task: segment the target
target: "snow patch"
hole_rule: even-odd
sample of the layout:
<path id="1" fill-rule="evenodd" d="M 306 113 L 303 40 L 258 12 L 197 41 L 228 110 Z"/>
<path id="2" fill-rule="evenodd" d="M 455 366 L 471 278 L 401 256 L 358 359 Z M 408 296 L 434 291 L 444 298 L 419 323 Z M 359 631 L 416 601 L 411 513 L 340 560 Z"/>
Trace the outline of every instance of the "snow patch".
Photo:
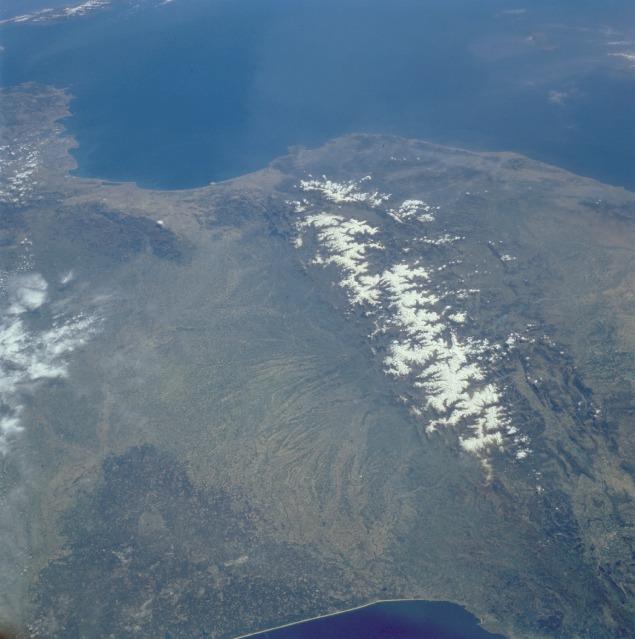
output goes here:
<path id="1" fill-rule="evenodd" d="M 433 212 L 433 207 L 418 199 L 406 199 L 397 209 L 388 209 L 387 214 L 396 221 L 400 223 L 413 219 L 423 222 L 431 222 L 435 220 Z"/>
<path id="2" fill-rule="evenodd" d="M 367 204 L 375 208 L 380 206 L 392 196 L 378 191 L 366 192 L 361 190 L 360 185 L 371 180 L 371 176 L 366 176 L 360 180 L 352 180 L 345 182 L 337 182 L 329 179 L 324 175 L 319 179 L 300 180 L 300 189 L 305 192 L 316 192 L 321 194 L 324 199 L 337 204 L 352 203 Z"/>
<path id="3" fill-rule="evenodd" d="M 461 449 L 479 458 L 489 473 L 492 451 L 509 448 L 518 461 L 529 454 L 528 439 L 513 426 L 504 403 L 504 389 L 492 380 L 487 365 L 500 359 L 503 347 L 475 337 L 458 336 L 457 324 L 469 329 L 467 312 L 441 306 L 442 299 L 451 296 L 457 301 L 481 292 L 473 287 L 448 290 L 434 283 L 433 278 L 440 268 L 427 269 L 418 261 L 404 259 L 405 248 L 393 247 L 392 253 L 402 254 L 398 261 L 386 264 L 388 252 L 380 238 L 380 229 L 364 219 L 326 212 L 304 215 L 305 210 L 315 210 L 315 202 L 305 200 L 290 203 L 301 218 L 295 222 L 298 234 L 293 243 L 298 248 L 305 246 L 305 235 L 311 232 L 318 245 L 311 263 L 322 267 L 335 266 L 338 283 L 345 291 L 350 304 L 359 307 L 373 317 L 374 327 L 369 339 L 382 338 L 382 358 L 386 373 L 409 384 L 412 390 L 407 401 L 411 413 L 427 421 L 428 434 L 450 426 L 456 431 Z M 383 206 L 389 195 L 361 191 L 360 184 L 370 180 L 370 176 L 358 181 L 336 182 L 324 177 L 320 180 L 302 180 L 299 187 L 304 191 L 317 193 L 324 199 L 337 204 L 364 204 L 367 210 L 381 208 L 384 213 L 399 223 L 426 216 L 423 221 L 433 221 L 432 208 L 422 200 L 406 199 L 397 209 Z M 435 238 L 423 237 L 418 241 L 435 246 L 449 246 L 466 238 L 446 233 Z M 511 346 L 515 340 L 511 336 L 506 345 Z"/>
<path id="4" fill-rule="evenodd" d="M 378 301 L 378 276 L 369 275 L 369 266 L 367 256 L 369 250 L 383 250 L 382 243 L 364 239 L 376 235 L 379 230 L 363 221 L 352 218 L 348 219 L 338 215 L 322 213 L 308 216 L 298 225 L 299 229 L 310 227 L 316 230 L 318 240 L 322 249 L 313 260 L 315 264 L 338 266 L 345 275 L 339 285 L 346 289 L 352 303 L 376 305 Z M 302 242 L 301 236 L 296 242 Z"/>

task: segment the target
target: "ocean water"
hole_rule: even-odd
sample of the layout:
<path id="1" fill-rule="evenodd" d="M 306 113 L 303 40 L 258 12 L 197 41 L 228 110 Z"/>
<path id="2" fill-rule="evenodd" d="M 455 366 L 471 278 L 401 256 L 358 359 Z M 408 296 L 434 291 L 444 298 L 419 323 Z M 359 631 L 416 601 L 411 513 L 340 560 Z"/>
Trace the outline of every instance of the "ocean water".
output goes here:
<path id="1" fill-rule="evenodd" d="M 292 145 L 316 146 L 331 137 L 350 131 L 392 133 L 481 150 L 514 150 L 608 182 L 635 189 L 635 66 L 612 53 L 630 51 L 628 25 L 635 25 L 635 8 L 630 1 L 536 0 L 526 9 L 504 0 L 346 0 L 175 0 L 167 5 L 154 0 L 131 3 L 120 0 L 112 8 L 81 18 L 40 25 L 10 25 L 0 28 L 0 80 L 5 86 L 31 80 L 67 87 L 75 97 L 68 126 L 79 142 L 76 154 L 79 175 L 134 181 L 148 187 L 179 188 L 199 186 L 261 168 Z"/>
<path id="2" fill-rule="evenodd" d="M 250 639 L 504 639 L 501 635 L 489 633 L 480 626 L 476 618 L 459 606 L 444 602 L 406 601 L 390 601 L 327 617 L 317 619 L 253 635 Z"/>

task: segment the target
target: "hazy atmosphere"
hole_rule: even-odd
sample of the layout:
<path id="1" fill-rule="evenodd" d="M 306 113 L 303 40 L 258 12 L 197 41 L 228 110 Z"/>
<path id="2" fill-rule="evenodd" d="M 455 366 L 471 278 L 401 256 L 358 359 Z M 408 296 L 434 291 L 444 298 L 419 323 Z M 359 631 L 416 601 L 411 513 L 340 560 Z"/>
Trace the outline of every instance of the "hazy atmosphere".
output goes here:
<path id="1" fill-rule="evenodd" d="M 635 430 L 635 5 L 622 1 L 324 0 L 6 0 L 0 11 L 0 638 L 103 639 L 629 639 L 635 636 Z"/>

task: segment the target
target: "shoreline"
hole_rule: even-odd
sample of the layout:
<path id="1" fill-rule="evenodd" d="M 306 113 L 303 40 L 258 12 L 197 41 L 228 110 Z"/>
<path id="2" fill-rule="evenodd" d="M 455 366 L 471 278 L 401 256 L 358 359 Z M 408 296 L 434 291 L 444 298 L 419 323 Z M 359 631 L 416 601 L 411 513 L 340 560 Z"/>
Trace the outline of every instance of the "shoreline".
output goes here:
<path id="1" fill-rule="evenodd" d="M 439 604 L 444 603 L 457 606 L 476 619 L 478 625 L 482 628 L 483 620 L 472 613 L 461 604 L 444 600 L 434 600 L 419 598 L 388 598 L 386 599 L 379 599 L 345 609 L 329 613 L 318 615 L 301 620 L 302 621 L 291 622 L 253 632 L 232 637 L 232 639 L 248 639 L 262 634 L 300 625 L 311 622 L 365 609 L 380 604 L 391 603 L 414 602 L 420 602 L 434 604 Z M 487 631 L 483 628 L 486 633 Z"/>

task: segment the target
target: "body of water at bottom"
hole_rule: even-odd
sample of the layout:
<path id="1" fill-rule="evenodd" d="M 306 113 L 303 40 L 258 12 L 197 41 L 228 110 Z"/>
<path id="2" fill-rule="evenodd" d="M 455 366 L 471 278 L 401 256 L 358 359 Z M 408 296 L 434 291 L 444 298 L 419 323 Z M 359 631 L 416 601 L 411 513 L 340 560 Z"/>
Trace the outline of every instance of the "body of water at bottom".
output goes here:
<path id="1" fill-rule="evenodd" d="M 396 600 L 380 602 L 359 608 L 249 635 L 249 639 L 505 639 L 502 635 L 489 633 L 480 626 L 477 618 L 458 605 L 446 602 L 434 602 L 415 600 Z"/>

